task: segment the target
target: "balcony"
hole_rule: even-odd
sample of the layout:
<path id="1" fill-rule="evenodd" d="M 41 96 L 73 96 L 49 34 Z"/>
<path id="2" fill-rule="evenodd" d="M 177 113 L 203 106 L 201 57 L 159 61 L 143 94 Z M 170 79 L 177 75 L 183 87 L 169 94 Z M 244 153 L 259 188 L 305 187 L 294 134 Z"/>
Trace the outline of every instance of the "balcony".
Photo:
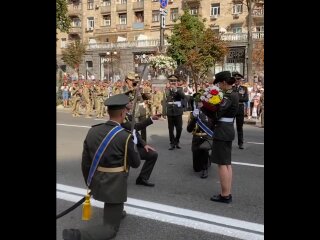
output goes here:
<path id="1" fill-rule="evenodd" d="M 76 26 L 78 27 L 70 27 L 69 32 L 71 34 L 81 34 L 82 33 L 82 29 L 81 26 Z"/>
<path id="2" fill-rule="evenodd" d="M 105 35 L 111 32 L 111 26 L 100 26 L 100 28 L 95 29 L 95 34 L 98 36 Z"/>
<path id="3" fill-rule="evenodd" d="M 127 4 L 126 3 L 124 4 L 117 4 L 116 7 L 116 11 L 127 11 Z"/>
<path id="4" fill-rule="evenodd" d="M 247 33 L 227 33 L 229 32 L 221 34 L 221 39 L 224 41 L 232 41 L 247 42 Z M 264 32 L 252 32 L 252 38 L 255 40 L 259 40 L 264 39 Z"/>
<path id="5" fill-rule="evenodd" d="M 110 49 L 129 48 L 149 47 L 158 47 L 160 44 L 160 40 L 158 39 L 151 39 L 149 40 L 144 40 L 134 41 L 128 42 L 130 41 L 111 43 L 92 43 L 87 45 L 87 50 L 96 49 Z M 168 44 L 166 40 L 164 45 L 167 46 Z"/>
<path id="6" fill-rule="evenodd" d="M 72 4 L 69 4 L 68 7 L 68 14 L 71 16 L 77 16 L 81 15 L 82 11 L 82 9 L 81 4 L 76 5 Z"/>
<path id="7" fill-rule="evenodd" d="M 133 10 L 144 9 L 144 1 L 140 1 L 142 2 L 133 2 Z"/>
<path id="8" fill-rule="evenodd" d="M 135 22 L 134 24 L 133 22 L 132 28 L 135 30 L 140 29 L 144 29 L 144 23 L 142 22 L 143 23 L 139 22 Z"/>
<path id="9" fill-rule="evenodd" d="M 127 30 L 127 25 L 125 24 L 118 24 L 117 23 L 116 28 L 118 31 L 123 31 Z"/>
<path id="10" fill-rule="evenodd" d="M 264 16 L 264 8 L 254 8 L 256 9 L 252 9 L 252 14 L 253 18 L 263 18 Z"/>
<path id="11" fill-rule="evenodd" d="M 109 6 L 102 6 L 101 5 L 100 10 L 102 14 L 105 13 L 110 13 L 111 11 L 111 5 L 107 5 Z"/>

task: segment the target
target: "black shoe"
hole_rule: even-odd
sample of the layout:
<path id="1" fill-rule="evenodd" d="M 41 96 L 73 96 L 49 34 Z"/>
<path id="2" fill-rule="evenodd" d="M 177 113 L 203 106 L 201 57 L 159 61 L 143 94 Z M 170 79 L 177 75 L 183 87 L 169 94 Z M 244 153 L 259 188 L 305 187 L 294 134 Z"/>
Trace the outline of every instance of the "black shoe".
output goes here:
<path id="1" fill-rule="evenodd" d="M 167 150 L 173 150 L 175 147 L 175 145 L 171 145 L 169 149 Z"/>
<path id="2" fill-rule="evenodd" d="M 125 210 L 124 211 L 123 209 L 121 218 L 124 219 L 125 218 L 127 214 Z"/>
<path id="3" fill-rule="evenodd" d="M 208 172 L 205 168 L 205 170 L 202 170 L 202 173 L 200 177 L 203 178 L 207 178 L 208 176 Z"/>
<path id="4" fill-rule="evenodd" d="M 221 194 L 218 195 L 215 195 L 210 198 L 211 201 L 226 203 L 231 203 L 232 201 L 232 196 L 230 193 L 228 197 L 221 196 Z"/>
<path id="5" fill-rule="evenodd" d="M 136 179 L 136 185 L 142 185 L 146 186 L 153 187 L 156 185 L 147 181 L 149 180 L 147 180 L 143 179 L 139 177 Z"/>
<path id="6" fill-rule="evenodd" d="M 180 144 L 176 144 L 175 146 L 177 149 L 181 149 L 182 148 L 178 145 Z"/>
<path id="7" fill-rule="evenodd" d="M 77 229 L 64 229 L 62 235 L 63 233 L 63 239 L 66 240 L 81 240 L 81 234 L 79 230 Z"/>
<path id="8" fill-rule="evenodd" d="M 239 149 L 244 149 L 243 144 L 239 144 Z"/>

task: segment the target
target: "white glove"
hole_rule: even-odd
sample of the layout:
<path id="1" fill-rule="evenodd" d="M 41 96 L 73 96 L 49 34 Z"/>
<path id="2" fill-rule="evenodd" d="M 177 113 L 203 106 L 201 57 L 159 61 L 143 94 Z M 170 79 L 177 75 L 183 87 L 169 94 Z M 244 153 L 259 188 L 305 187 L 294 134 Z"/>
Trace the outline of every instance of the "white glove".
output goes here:
<path id="1" fill-rule="evenodd" d="M 133 137 L 133 141 L 135 145 L 136 143 L 137 145 L 138 141 L 136 134 L 136 130 L 134 129 L 132 133 Z"/>
<path id="2" fill-rule="evenodd" d="M 197 117 L 199 114 L 199 109 L 196 109 L 192 112 L 194 117 Z"/>

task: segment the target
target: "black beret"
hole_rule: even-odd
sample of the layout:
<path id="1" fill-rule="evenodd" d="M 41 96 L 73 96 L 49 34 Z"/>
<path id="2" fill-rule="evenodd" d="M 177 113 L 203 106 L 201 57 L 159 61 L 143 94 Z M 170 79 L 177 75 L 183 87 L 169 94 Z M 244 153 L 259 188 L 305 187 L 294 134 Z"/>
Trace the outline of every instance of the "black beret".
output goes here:
<path id="1" fill-rule="evenodd" d="M 216 74 L 215 75 L 215 79 L 213 83 L 215 84 L 220 82 L 225 81 L 231 78 L 231 74 L 230 71 L 224 71 L 220 72 Z"/>
<path id="2" fill-rule="evenodd" d="M 113 96 L 112 96 L 107 99 L 104 103 L 104 105 L 108 107 L 109 110 L 115 110 L 124 109 L 129 102 L 129 97 L 127 95 L 123 94 L 118 94 Z"/>

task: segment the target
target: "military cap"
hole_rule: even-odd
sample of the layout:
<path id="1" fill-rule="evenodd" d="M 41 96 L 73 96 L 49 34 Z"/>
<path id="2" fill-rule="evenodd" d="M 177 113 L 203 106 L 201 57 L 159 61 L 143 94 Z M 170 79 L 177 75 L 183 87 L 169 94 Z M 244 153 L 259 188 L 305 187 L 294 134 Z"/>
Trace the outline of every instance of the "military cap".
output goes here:
<path id="1" fill-rule="evenodd" d="M 125 95 L 127 95 L 129 99 L 129 101 L 133 101 L 134 97 L 134 94 L 133 90 L 128 90 L 130 91 L 125 92 Z"/>
<path id="2" fill-rule="evenodd" d="M 133 72 L 128 72 L 126 76 L 126 79 L 133 80 L 135 80 L 135 73 Z"/>
<path id="3" fill-rule="evenodd" d="M 221 72 L 220 72 L 216 74 L 215 75 L 215 79 L 213 83 L 215 84 L 229 79 L 231 78 L 231 74 L 230 71 L 223 71 Z"/>
<path id="4" fill-rule="evenodd" d="M 240 78 L 244 78 L 243 75 L 239 74 L 241 73 L 236 72 L 232 72 L 232 76 L 236 78 L 236 79 Z"/>
<path id="5" fill-rule="evenodd" d="M 175 75 L 174 74 L 169 76 L 168 77 L 167 79 L 171 82 L 175 82 L 179 80 L 179 78 Z"/>
<path id="6" fill-rule="evenodd" d="M 115 110 L 124 109 L 129 102 L 129 97 L 127 95 L 123 94 L 118 94 L 113 96 L 112 96 L 107 99 L 104 103 L 104 105 L 108 107 L 109 110 Z"/>

